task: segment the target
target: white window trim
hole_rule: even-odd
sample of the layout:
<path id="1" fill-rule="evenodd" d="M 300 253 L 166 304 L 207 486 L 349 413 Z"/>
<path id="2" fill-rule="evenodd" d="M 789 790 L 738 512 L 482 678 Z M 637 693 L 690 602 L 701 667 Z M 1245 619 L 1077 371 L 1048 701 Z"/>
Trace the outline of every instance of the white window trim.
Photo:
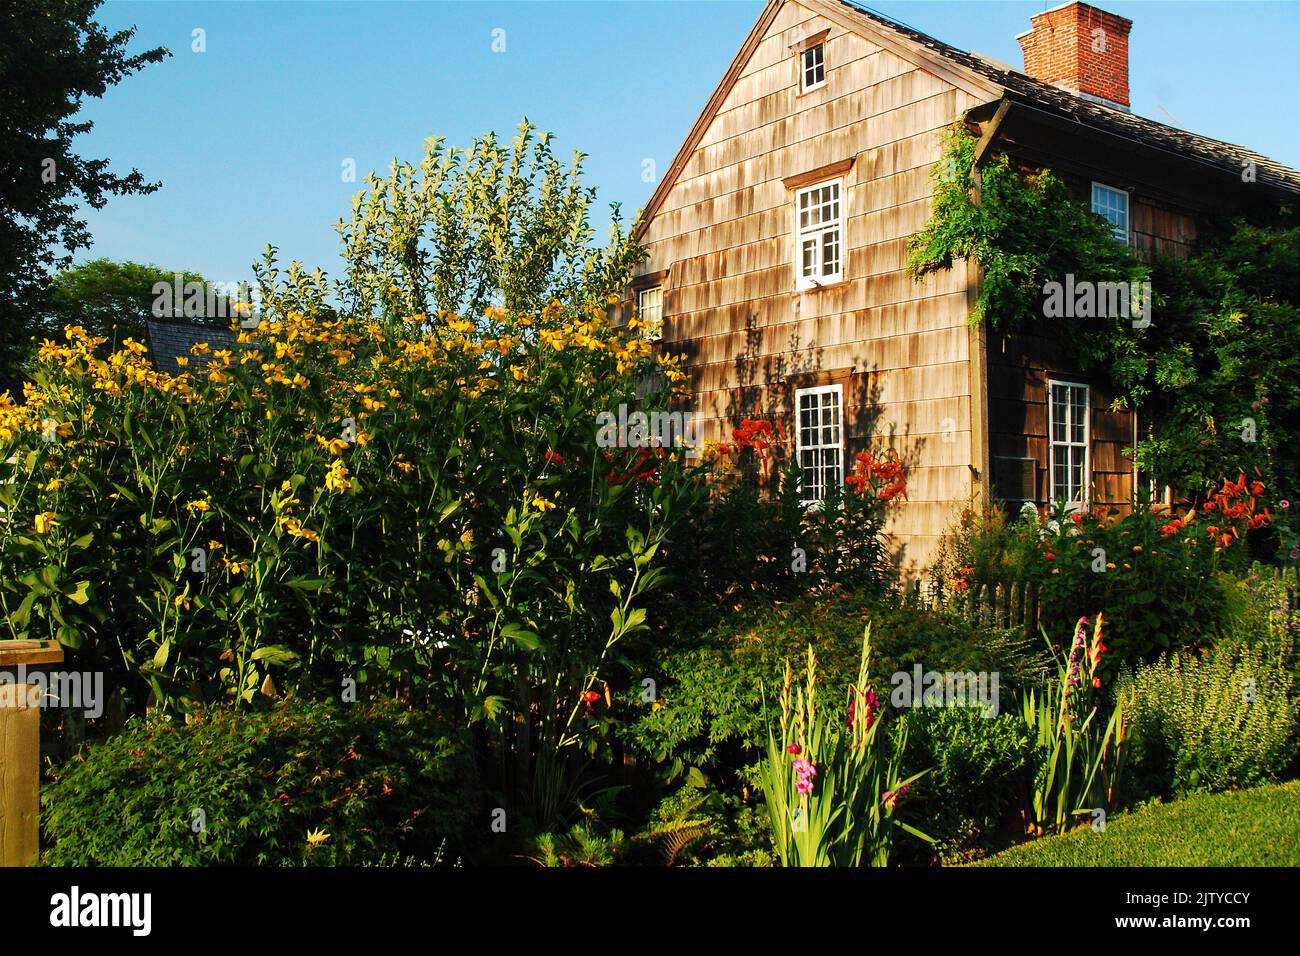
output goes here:
<path id="1" fill-rule="evenodd" d="M 1125 245 L 1131 245 L 1131 211 L 1130 194 L 1125 190 L 1094 180 L 1091 185 L 1092 191 L 1090 198 L 1090 208 L 1096 215 L 1095 200 L 1095 195 L 1098 188 L 1123 197 L 1124 203 L 1124 216 L 1125 224 L 1122 238 L 1118 232 L 1114 233 L 1116 240 L 1121 242 Z"/>
<path id="2" fill-rule="evenodd" d="M 798 86 L 800 95 L 812 92 L 825 86 L 827 81 L 826 47 L 824 40 L 810 45 L 798 51 L 796 62 L 798 73 Z M 821 80 L 810 85 L 806 83 L 807 68 L 805 64 L 805 57 L 813 50 L 820 48 L 822 52 L 821 66 L 822 76 Z"/>
<path id="3" fill-rule="evenodd" d="M 664 291 L 662 285 L 655 285 L 639 290 L 637 294 L 637 319 L 643 323 L 645 337 L 651 341 L 660 341 L 662 337 L 664 314 Z M 652 292 L 659 292 L 659 318 L 653 327 L 644 318 L 644 310 L 643 301 L 645 296 Z"/>
<path id="4" fill-rule="evenodd" d="M 1067 418 L 1067 442 L 1056 442 L 1053 431 L 1055 401 L 1054 390 L 1056 386 L 1084 389 L 1084 411 L 1083 464 L 1079 499 L 1065 502 L 1067 511 L 1088 510 L 1091 478 L 1091 385 L 1074 381 L 1049 379 L 1047 387 L 1048 397 L 1047 420 L 1048 456 L 1047 465 L 1047 496 L 1049 504 L 1061 501 L 1056 495 L 1054 450 L 1058 447 L 1079 447 L 1080 443 L 1069 440 L 1069 427 Z"/>
<path id="5" fill-rule="evenodd" d="M 835 394 L 838 403 L 839 465 L 838 486 L 843 486 L 845 475 L 845 414 L 843 396 L 843 386 L 839 384 L 824 385 L 796 388 L 794 396 L 794 427 L 796 443 L 796 464 L 799 472 L 801 485 L 801 504 L 806 508 L 816 508 L 821 506 L 824 499 L 805 497 L 802 482 L 803 467 L 802 452 L 806 449 L 828 449 L 838 447 L 835 445 L 825 445 L 819 442 L 813 445 L 804 446 L 801 416 L 801 398 L 807 395 Z M 829 490 L 829 485 L 824 491 Z"/>
<path id="6" fill-rule="evenodd" d="M 793 260 L 796 290 L 803 291 L 827 286 L 844 281 L 847 252 L 846 223 L 848 219 L 847 210 L 847 194 L 844 177 L 837 177 L 801 186 L 794 190 L 793 205 L 793 235 L 794 243 Z M 803 276 L 802 247 L 803 233 L 800 221 L 800 198 L 805 194 L 830 185 L 838 186 L 839 214 L 834 227 L 839 233 L 839 271 L 827 276 L 818 275 L 807 277 Z M 816 229 L 818 235 L 828 230 L 831 226 L 824 224 Z M 817 269 L 821 267 L 821 246 L 819 242 L 817 256 Z"/>

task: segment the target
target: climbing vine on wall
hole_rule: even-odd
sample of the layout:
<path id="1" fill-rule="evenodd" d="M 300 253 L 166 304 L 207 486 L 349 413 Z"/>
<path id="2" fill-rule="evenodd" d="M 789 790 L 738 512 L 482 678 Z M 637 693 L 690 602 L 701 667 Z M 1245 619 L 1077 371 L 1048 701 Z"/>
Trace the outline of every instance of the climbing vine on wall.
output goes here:
<path id="1" fill-rule="evenodd" d="M 970 321 L 1002 334 L 1052 325 L 1063 337 L 1082 368 L 1110 379 L 1117 406 L 1140 409 L 1144 432 L 1132 454 L 1154 480 L 1193 496 L 1226 478 L 1257 469 L 1281 512 L 1300 513 L 1300 386 L 1300 233 L 1293 208 L 1282 208 L 1270 223 L 1205 223 L 1191 256 L 1141 258 L 1113 237 L 1112 228 L 1050 170 L 1023 169 L 1004 153 L 988 156 L 975 177 L 976 139 L 960 123 L 948 131 L 943 155 L 934 168 L 933 217 L 910 241 L 908 271 L 918 282 L 964 258 L 978 264 L 983 275 Z M 1069 276 L 1076 282 L 1150 284 L 1150 307 L 1137 322 L 1132 315 L 1050 317 L 1047 288 Z M 1297 545 L 1284 520 L 1278 529 L 1285 554 Z"/>

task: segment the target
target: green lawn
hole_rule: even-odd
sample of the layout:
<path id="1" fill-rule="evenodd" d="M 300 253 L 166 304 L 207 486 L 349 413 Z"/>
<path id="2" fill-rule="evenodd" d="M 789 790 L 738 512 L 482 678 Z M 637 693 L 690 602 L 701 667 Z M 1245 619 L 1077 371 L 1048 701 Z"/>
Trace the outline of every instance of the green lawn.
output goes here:
<path id="1" fill-rule="evenodd" d="M 1016 846 L 976 864 L 986 866 L 1032 867 L 1227 866 L 1300 866 L 1300 781 L 1227 793 L 1197 796 L 1110 817 L 1104 834 L 1085 829 Z"/>

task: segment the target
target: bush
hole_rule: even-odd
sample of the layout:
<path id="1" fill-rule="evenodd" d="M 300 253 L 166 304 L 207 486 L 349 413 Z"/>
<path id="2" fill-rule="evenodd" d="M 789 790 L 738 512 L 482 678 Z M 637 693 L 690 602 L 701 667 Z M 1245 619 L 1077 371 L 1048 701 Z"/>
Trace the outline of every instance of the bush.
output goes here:
<path id="1" fill-rule="evenodd" d="M 1300 604 L 1295 598 L 1298 583 L 1295 570 L 1291 569 L 1286 573 L 1276 573 L 1274 568 L 1256 565 L 1241 578 L 1227 578 L 1222 582 L 1227 601 L 1227 626 L 1216 647 L 1246 646 L 1262 648 L 1283 662 L 1294 677 L 1300 680 L 1300 656 L 1297 652 L 1297 637 L 1300 633 Z"/>
<path id="2" fill-rule="evenodd" d="M 464 742 L 447 736 L 422 713 L 391 702 L 344 705 L 285 701 L 265 710 L 237 714 L 229 708 L 202 709 L 185 722 L 164 716 L 133 719 L 122 734 L 89 749 L 58 770 L 43 795 L 47 864 L 58 866 L 293 865 L 363 864 L 382 860 L 436 860 L 446 840 L 446 857 L 469 853 L 475 845 L 470 828 L 478 808 L 477 779 Z"/>
<path id="3" fill-rule="evenodd" d="M 1136 794 L 1174 795 L 1195 791 L 1219 791 L 1278 779 L 1296 754 L 1298 706 L 1293 696 L 1293 680 L 1281 662 L 1263 649 L 1224 649 L 1209 655 L 1179 654 L 1124 674 L 1115 693 L 1128 712 L 1128 734 Z"/>
<path id="4" fill-rule="evenodd" d="M 955 615 L 923 607 L 892 593 L 884 597 L 831 589 L 821 595 L 804 595 L 783 603 L 767 600 L 736 612 L 698 638 L 661 649 L 648 676 L 655 678 L 657 700 L 651 705 L 632 703 L 643 714 L 622 732 L 631 750 L 653 766 L 660 785 L 692 784 L 698 795 L 708 794 L 714 844 L 732 858 L 755 862 L 767 860 L 772 851 L 771 836 L 743 822 L 763 803 L 756 770 L 767 738 L 763 721 L 764 689 L 768 708 L 775 707 L 786 660 L 803 660 L 811 644 L 827 686 L 847 687 L 856 677 L 863 625 L 871 621 L 873 650 L 871 675 L 884 699 L 890 698 L 890 675 L 919 663 L 928 671 L 999 672 L 1003 710 L 1013 709 L 1017 688 L 1040 682 L 1048 674 L 1048 656 L 1018 630 L 975 629 Z M 838 692 L 822 700 L 836 720 L 843 719 L 848 703 Z M 908 764 L 903 767 L 909 774 L 924 767 Z"/>
<path id="5" fill-rule="evenodd" d="M 957 596 L 974 586 L 1024 581 L 1038 586 L 1039 622 L 1058 646 L 1066 644 L 1079 617 L 1106 617 L 1108 654 L 1102 668 L 1108 678 L 1123 664 L 1135 665 L 1153 660 L 1163 652 L 1189 647 L 1208 647 L 1229 627 L 1229 578 L 1222 572 L 1239 570 L 1247 556 L 1246 539 L 1265 532 L 1268 518 L 1259 499 L 1264 487 L 1241 476 L 1208 498 L 1197 511 L 1174 518 L 1159 506 L 1139 505 L 1127 514 L 1068 512 L 1061 508 L 1043 515 L 1030 508 L 1011 522 L 995 513 L 967 513 L 958 523 L 935 568 L 941 594 Z"/>
<path id="6" fill-rule="evenodd" d="M 1032 774 L 1035 760 L 1033 742 L 1023 717 L 1017 713 L 1003 713 L 991 718 L 972 707 L 917 708 L 904 717 L 908 733 L 903 766 L 909 771 L 929 767 L 928 773 L 917 783 L 912 817 L 918 828 L 936 839 L 935 855 L 945 864 L 968 860 L 981 854 L 1012 812 L 1023 805 L 1028 777 Z"/>
<path id="7" fill-rule="evenodd" d="M 231 325 L 239 342 L 230 349 L 196 343 L 175 376 L 153 368 L 145 344 L 129 340 L 105 359 L 102 341 L 73 326 L 62 342 L 43 342 L 21 404 L 0 393 L 0 610 L 11 637 L 55 639 L 69 649 L 69 667 L 105 672 L 107 688 L 135 714 L 150 708 L 181 714 L 216 703 L 251 706 L 268 679 L 295 696 L 335 697 L 342 681 L 356 681 L 363 695 L 409 695 L 485 732 L 474 738 L 501 791 L 550 829 L 569 808 L 527 798 L 561 776 L 570 784 L 601 751 L 600 700 L 625 640 L 648 628 L 649 593 L 664 584 L 661 549 L 673 524 L 705 490 L 688 473 L 682 448 L 653 447 L 637 416 L 664 410 L 685 378 L 674 356 L 657 353 L 634 317 L 620 322 L 610 311 L 643 254 L 616 220 L 607 246 L 594 243 L 579 163 L 566 167 L 526 125 L 508 148 L 489 137 L 460 152 L 432 140 L 420 165 L 396 164 L 386 177 L 370 176 L 341 230 L 346 273 L 336 285 L 294 263 L 283 270 L 272 249 L 256 269 L 262 313 Z"/>

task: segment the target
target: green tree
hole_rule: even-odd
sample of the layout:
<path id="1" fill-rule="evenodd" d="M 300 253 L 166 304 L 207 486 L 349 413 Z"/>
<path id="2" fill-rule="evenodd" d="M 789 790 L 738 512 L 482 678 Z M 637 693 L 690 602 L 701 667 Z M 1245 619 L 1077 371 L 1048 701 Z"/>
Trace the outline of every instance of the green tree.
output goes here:
<path id="1" fill-rule="evenodd" d="M 387 178 L 371 174 L 353 204 L 353 217 L 338 224 L 347 271 L 337 297 L 363 315 L 407 317 L 452 312 L 478 324 L 489 307 L 538 312 L 554 299 L 571 308 L 623 292 L 634 266 L 646 256 L 624 229 L 616 203 L 607 244 L 597 245 L 589 217 L 596 190 L 582 184 L 582 152 L 567 166 L 551 155 L 551 133 L 538 133 L 525 118 L 510 145 L 502 145 L 492 132 L 473 142 L 468 150 L 446 147 L 441 137 L 428 139 L 420 165 L 393 162 Z"/>
<path id="2" fill-rule="evenodd" d="M 100 209 L 112 195 L 152 193 L 160 184 L 146 182 L 138 170 L 120 176 L 110 171 L 108 159 L 86 159 L 74 151 L 73 138 L 92 129 L 90 121 L 74 121 L 86 96 L 99 97 L 127 76 L 170 55 L 163 47 L 130 56 L 125 49 L 135 30 L 108 32 L 92 18 L 101 0 L 28 0 L 0 5 L 0 389 L 14 384 L 36 316 L 44 304 L 51 273 L 69 263 L 74 252 L 91 244 L 89 230 L 77 211 L 80 203 Z"/>
<path id="3" fill-rule="evenodd" d="M 1296 385 L 1300 372 L 1300 228 L 1270 229 L 1239 222 L 1224 235 L 1210 234 L 1189 258 L 1159 260 L 1153 281 L 1163 292 L 1164 306 L 1158 309 L 1141 349 L 1116 350 L 1113 374 L 1126 395 L 1149 415 L 1150 428 L 1137 447 L 1139 465 L 1159 482 L 1194 492 L 1244 471 L 1253 479 L 1257 467 L 1270 493 L 1283 498 L 1300 490 L 1300 389 Z"/>
<path id="4" fill-rule="evenodd" d="M 197 273 L 167 271 L 153 265 L 130 261 L 120 262 L 99 258 L 80 264 L 61 273 L 50 284 L 48 309 L 38 333 L 57 338 L 65 325 L 81 325 L 91 336 L 108 339 L 109 345 L 115 346 L 128 336 L 142 342 L 147 332 L 146 322 L 151 318 L 168 318 L 172 312 L 158 312 L 159 297 L 154 289 L 160 282 L 172 290 L 178 276 L 182 284 L 195 283 L 206 284 L 204 277 Z M 227 309 L 227 315 L 205 315 L 188 317 L 186 321 L 228 327 L 232 313 Z M 175 305 L 184 302 L 172 295 Z"/>

